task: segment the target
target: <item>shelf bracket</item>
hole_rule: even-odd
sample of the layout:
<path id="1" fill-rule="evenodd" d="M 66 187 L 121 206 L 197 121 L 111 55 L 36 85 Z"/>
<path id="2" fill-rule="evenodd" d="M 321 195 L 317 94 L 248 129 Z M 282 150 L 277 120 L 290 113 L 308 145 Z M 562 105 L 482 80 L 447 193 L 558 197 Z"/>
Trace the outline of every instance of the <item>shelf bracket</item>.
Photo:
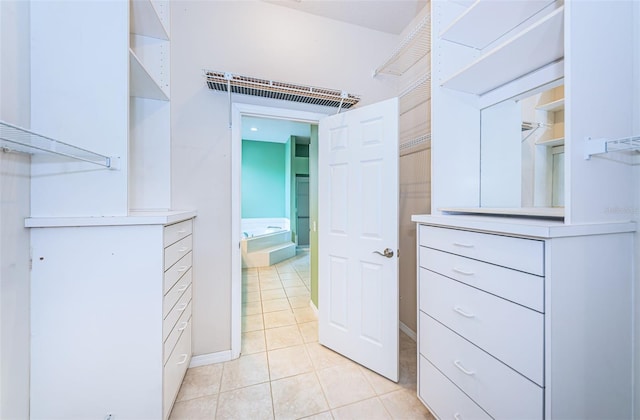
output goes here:
<path id="1" fill-rule="evenodd" d="M 607 138 L 601 138 L 593 139 L 588 136 L 585 140 L 585 152 L 584 157 L 586 160 L 590 160 L 592 155 L 606 153 L 607 151 Z"/>

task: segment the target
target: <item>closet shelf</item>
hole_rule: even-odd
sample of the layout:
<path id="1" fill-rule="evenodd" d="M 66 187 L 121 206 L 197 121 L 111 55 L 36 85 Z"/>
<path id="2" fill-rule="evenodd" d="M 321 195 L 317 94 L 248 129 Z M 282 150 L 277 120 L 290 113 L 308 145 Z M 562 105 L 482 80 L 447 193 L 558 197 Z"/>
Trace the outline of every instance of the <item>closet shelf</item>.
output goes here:
<path id="1" fill-rule="evenodd" d="M 559 137 L 561 138 L 556 138 L 544 140 L 538 140 L 534 143 L 537 145 L 551 147 L 557 146 L 564 145 L 565 138 L 563 137 Z"/>
<path id="2" fill-rule="evenodd" d="M 31 154 L 36 154 L 41 153 L 52 154 L 90 163 L 111 169 L 116 169 L 117 158 L 106 156 L 47 137 L 8 123 L 0 121 L 0 148 L 5 151 L 13 151 Z"/>
<path id="3" fill-rule="evenodd" d="M 129 49 L 130 73 L 130 96 L 151 99 L 168 101 L 169 97 L 158 83 L 148 71 L 132 49 Z"/>
<path id="4" fill-rule="evenodd" d="M 506 2 L 497 2 L 493 0 L 478 0 L 441 32 L 439 38 L 476 49 L 482 50 L 528 20 L 555 1 L 555 0 L 516 1 Z M 496 16 L 501 17 L 496 20 Z"/>
<path id="5" fill-rule="evenodd" d="M 599 138 L 596 139 L 586 138 L 586 146 L 585 159 L 589 159 L 594 155 L 598 155 L 613 152 L 620 152 L 635 153 L 640 152 L 640 135 L 638 136 L 634 136 L 617 139 Z"/>
<path id="6" fill-rule="evenodd" d="M 399 95 L 400 111 L 400 115 L 402 115 L 409 111 L 430 100 L 431 74 L 427 73 L 409 86 Z"/>
<path id="7" fill-rule="evenodd" d="M 407 141 L 401 141 L 399 145 L 399 152 L 400 156 L 412 153 L 416 151 L 426 149 L 430 147 L 431 139 L 431 132 L 423 135 L 413 138 Z M 415 149 L 419 147 L 419 149 Z"/>
<path id="8" fill-rule="evenodd" d="M 482 55 L 476 60 L 447 79 L 443 81 L 442 86 L 451 89 L 478 95 L 482 95 L 519 78 L 532 73 L 564 58 L 564 5 L 539 21 L 490 51 Z"/>
<path id="9" fill-rule="evenodd" d="M 536 107 L 537 110 L 539 110 L 551 112 L 559 111 L 564 109 L 565 100 L 563 98 L 544 104 L 542 104 Z"/>
<path id="10" fill-rule="evenodd" d="M 138 35 L 151 37 L 169 41 L 169 35 L 158 13 L 156 8 L 150 0 L 135 0 L 130 2 L 130 11 L 131 15 L 130 24 L 130 33 Z"/>
<path id="11" fill-rule="evenodd" d="M 386 61 L 374 71 L 374 77 L 380 74 L 387 74 L 397 76 L 404 74 L 410 68 L 422 58 L 428 54 L 430 50 L 431 40 L 431 28 L 430 21 L 431 17 L 428 13 L 409 33 Z"/>

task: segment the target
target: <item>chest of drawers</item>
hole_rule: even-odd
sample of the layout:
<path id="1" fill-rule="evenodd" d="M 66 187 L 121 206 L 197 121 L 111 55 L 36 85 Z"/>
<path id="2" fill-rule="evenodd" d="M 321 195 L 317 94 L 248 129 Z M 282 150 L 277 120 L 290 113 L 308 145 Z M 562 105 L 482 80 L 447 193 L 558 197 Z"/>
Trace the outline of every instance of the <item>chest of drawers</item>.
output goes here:
<path id="1" fill-rule="evenodd" d="M 518 234 L 525 229 L 485 230 L 469 228 L 476 223 L 445 224 L 436 222 L 418 224 L 418 396 L 437 418 L 547 419 L 552 418 L 624 418 L 631 413 L 631 333 L 632 305 L 626 293 L 631 293 L 631 237 L 627 227 L 600 229 L 596 235 L 584 230 L 578 235 L 571 231 L 549 234 L 549 230 L 539 229 L 540 235 Z M 603 288 L 603 281 L 611 281 L 612 288 Z M 613 372 L 605 365 L 616 364 Z"/>
<path id="2" fill-rule="evenodd" d="M 192 304 L 193 288 L 192 248 L 193 212 L 180 220 L 166 216 L 123 218 L 121 225 L 32 228 L 35 260 L 32 279 L 32 327 L 31 412 L 32 418 L 104 418 L 110 415 L 116 418 L 168 418 L 191 357 Z"/>

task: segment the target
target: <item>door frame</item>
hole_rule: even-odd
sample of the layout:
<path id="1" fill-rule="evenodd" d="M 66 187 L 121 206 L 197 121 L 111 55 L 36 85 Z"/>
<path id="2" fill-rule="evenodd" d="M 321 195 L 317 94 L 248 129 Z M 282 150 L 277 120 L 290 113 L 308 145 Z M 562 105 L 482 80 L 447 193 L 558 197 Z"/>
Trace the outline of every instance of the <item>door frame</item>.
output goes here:
<path id="1" fill-rule="evenodd" d="M 288 120 L 316 124 L 329 114 L 274 107 L 262 106 L 239 102 L 234 102 L 232 106 L 231 133 L 231 253 L 232 276 L 231 283 L 231 360 L 239 357 L 241 352 L 242 314 L 242 269 L 240 243 L 242 198 L 241 187 L 242 143 L 242 117 L 246 116 Z"/>

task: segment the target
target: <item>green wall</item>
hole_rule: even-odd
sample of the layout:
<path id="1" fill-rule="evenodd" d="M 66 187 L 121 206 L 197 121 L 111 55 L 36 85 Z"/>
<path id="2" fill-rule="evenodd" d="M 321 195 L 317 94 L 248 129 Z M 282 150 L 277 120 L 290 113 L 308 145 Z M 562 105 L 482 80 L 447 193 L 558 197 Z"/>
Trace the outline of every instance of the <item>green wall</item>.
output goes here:
<path id="1" fill-rule="evenodd" d="M 288 217 L 286 205 L 288 201 L 284 191 L 288 183 L 287 170 L 287 156 L 285 152 L 286 144 L 242 140 L 242 218 Z"/>

